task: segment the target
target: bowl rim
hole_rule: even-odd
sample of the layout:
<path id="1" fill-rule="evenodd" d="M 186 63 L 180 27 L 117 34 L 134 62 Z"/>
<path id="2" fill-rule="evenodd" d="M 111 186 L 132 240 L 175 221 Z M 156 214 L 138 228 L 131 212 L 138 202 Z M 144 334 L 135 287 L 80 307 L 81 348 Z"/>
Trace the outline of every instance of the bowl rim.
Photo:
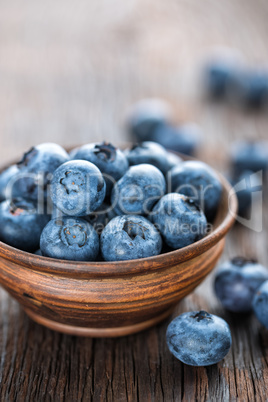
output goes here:
<path id="1" fill-rule="evenodd" d="M 217 244 L 220 240 L 224 238 L 235 222 L 238 205 L 237 198 L 235 194 L 228 198 L 226 215 L 216 228 L 212 230 L 209 234 L 200 240 L 190 245 L 180 249 L 171 251 L 155 256 L 137 259 L 120 261 L 95 261 L 85 262 L 56 259 L 40 256 L 24 251 L 15 248 L 0 241 L 0 258 L 22 266 L 27 269 L 55 275 L 79 278 L 118 277 L 124 275 L 133 276 L 139 274 L 144 274 L 169 267 L 177 264 L 182 263 L 199 256 Z M 216 170 L 212 168 L 217 175 L 223 187 L 223 193 L 230 194 L 232 187 L 230 183 Z M 183 158 L 183 160 L 197 160 L 183 154 L 172 152 Z M 12 165 L 10 164 L 2 167 L 0 171 Z"/>

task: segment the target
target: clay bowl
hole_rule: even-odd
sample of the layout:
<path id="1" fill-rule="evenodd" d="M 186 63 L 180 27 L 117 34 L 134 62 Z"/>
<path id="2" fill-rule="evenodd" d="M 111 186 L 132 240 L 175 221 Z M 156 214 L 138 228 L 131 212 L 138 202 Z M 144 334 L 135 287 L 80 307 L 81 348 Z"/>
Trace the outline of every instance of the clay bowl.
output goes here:
<path id="1" fill-rule="evenodd" d="M 76 262 L 59 260 L 41 257 L 16 249 L 0 242 L 0 282 L 10 295 L 18 301 L 28 315 L 35 321 L 52 329 L 74 335 L 98 337 L 110 337 L 121 336 L 138 332 L 158 323 L 170 315 L 178 302 L 194 290 L 212 270 L 223 251 L 226 235 L 235 221 L 237 202 L 235 195 L 229 199 L 230 186 L 223 176 L 218 175 L 223 185 L 223 192 L 217 215 L 214 222 L 213 230 L 203 239 L 185 248 L 153 257 L 129 261 L 115 262 Z"/>

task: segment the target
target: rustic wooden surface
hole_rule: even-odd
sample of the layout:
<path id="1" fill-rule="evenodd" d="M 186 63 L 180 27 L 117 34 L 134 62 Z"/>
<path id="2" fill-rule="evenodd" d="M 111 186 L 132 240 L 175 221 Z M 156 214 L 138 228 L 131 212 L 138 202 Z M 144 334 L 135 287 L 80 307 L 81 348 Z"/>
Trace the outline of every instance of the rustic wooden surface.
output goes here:
<path id="1" fill-rule="evenodd" d="M 47 1 L 42 3 L 31 0 L 5 0 L 0 3 L 0 133 L 1 138 L 0 157 L 2 163 L 15 157 L 35 142 L 56 141 L 67 145 L 99 139 L 120 142 L 126 138 L 122 124 L 125 109 L 135 100 L 145 96 L 163 96 L 177 103 L 181 117 L 196 120 L 203 128 L 205 135 L 204 157 L 208 155 L 207 148 L 218 150 L 211 153 L 210 162 L 216 166 L 228 156 L 228 144 L 235 138 L 266 138 L 268 130 L 267 114 L 254 114 L 205 102 L 201 95 L 198 76 L 200 62 L 210 47 L 219 44 L 240 48 L 249 64 L 267 64 L 268 4 L 266 0 L 205 1 L 185 0 L 130 0 L 123 2 L 118 0 L 84 1 Z M 165 331 L 169 320 L 158 326 L 139 334 L 118 339 L 92 339 L 71 337 L 50 331 L 32 322 L 4 291 L 0 289 L 0 401 L 75 401 L 80 400 L 137 401 L 222 400 L 259 401 L 268 399 L 268 333 L 251 317 L 235 317 L 223 311 L 212 294 L 212 274 L 194 293 L 178 306 L 176 314 L 193 309 L 206 309 L 225 318 L 231 326 L 233 341 L 232 349 L 223 362 L 208 368 L 193 368 L 183 365 L 169 354 L 165 342 Z M 266 202 L 263 229 L 259 233 L 237 226 L 229 237 L 223 259 L 242 254 L 255 257 L 268 266 L 267 240 L 268 218 Z"/>

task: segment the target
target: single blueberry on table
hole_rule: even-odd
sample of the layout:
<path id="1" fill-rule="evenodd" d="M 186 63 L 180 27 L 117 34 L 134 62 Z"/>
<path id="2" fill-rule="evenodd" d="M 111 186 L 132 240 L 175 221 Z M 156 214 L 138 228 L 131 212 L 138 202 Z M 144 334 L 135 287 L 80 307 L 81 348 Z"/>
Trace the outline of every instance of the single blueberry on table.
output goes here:
<path id="1" fill-rule="evenodd" d="M 50 189 L 50 193 L 53 203 L 64 215 L 75 216 L 85 216 L 96 210 L 102 203 L 105 197 L 106 189 L 106 185 L 100 170 L 95 165 L 90 162 L 82 160 L 74 160 L 62 164 L 54 173 Z"/>
<path id="2" fill-rule="evenodd" d="M 12 165 L 0 173 L 0 202 L 1 202 L 7 199 L 11 199 L 17 195 L 19 194 L 13 194 L 12 188 L 9 189 L 9 185 L 13 186 L 12 185 L 12 180 L 16 175 L 18 173 L 18 169 L 17 165 Z M 11 190 L 11 195 L 10 193 Z"/>
<path id="3" fill-rule="evenodd" d="M 160 235 L 152 223 L 142 216 L 134 216 L 128 215 L 126 216 L 119 216 L 112 219 L 103 230 L 100 240 L 102 256 L 107 261 L 113 261 L 128 260 L 148 257 L 160 254 L 162 246 L 162 240 Z"/>
<path id="4" fill-rule="evenodd" d="M 99 250 L 99 238 L 93 227 L 84 219 L 75 217 L 62 217 L 62 219 L 53 219 L 47 224 L 42 232 L 40 242 L 40 248 L 43 256 L 60 259 L 79 261 L 94 261 L 97 257 Z"/>
<path id="5" fill-rule="evenodd" d="M 182 124 L 179 126 L 173 126 L 169 124 L 164 124 L 160 126 L 156 129 L 152 138 L 154 141 L 160 144 L 165 148 L 188 155 L 194 155 L 200 145 L 202 137 L 201 129 L 197 125 L 192 123 Z"/>
<path id="6" fill-rule="evenodd" d="M 135 165 L 144 164 L 150 164 L 156 166 L 164 174 L 166 174 L 169 168 L 166 150 L 159 144 L 155 142 L 150 141 L 146 141 L 138 144 L 133 145 L 130 149 L 126 150 L 126 156 L 128 160 L 130 166 Z"/>
<path id="7" fill-rule="evenodd" d="M 237 177 L 247 171 L 257 172 L 261 171 L 265 172 L 268 168 L 268 142 L 260 141 L 239 141 L 234 143 L 231 149 L 231 165 L 233 174 Z"/>
<path id="8" fill-rule="evenodd" d="M 171 188 L 171 192 L 177 192 L 185 195 L 193 199 L 201 208 L 204 212 L 209 222 L 213 221 L 217 212 L 222 192 L 222 185 L 217 175 L 211 167 L 204 163 L 199 161 L 186 161 L 175 167 L 167 175 L 168 188 Z"/>
<path id="9" fill-rule="evenodd" d="M 261 323 L 261 324 L 267 328 L 268 328 L 268 281 L 267 279 L 260 287 L 257 291 L 253 299 L 253 304 L 252 304 L 254 312 L 257 318 Z"/>
<path id="10" fill-rule="evenodd" d="M 184 160 L 179 156 L 177 155 L 172 152 L 167 151 L 168 168 L 168 171 L 172 169 L 174 167 L 180 164 Z"/>
<path id="11" fill-rule="evenodd" d="M 72 154 L 72 159 L 86 160 L 92 163 L 98 167 L 103 175 L 106 183 L 106 194 L 109 195 L 115 182 L 119 180 L 126 172 L 129 166 L 127 158 L 124 154 L 120 149 L 115 147 L 111 144 L 106 142 L 96 143 L 87 144 L 77 149 Z"/>
<path id="12" fill-rule="evenodd" d="M 128 119 L 127 123 L 128 129 L 134 142 L 151 141 L 155 130 L 158 126 L 166 123 L 170 121 L 172 113 L 169 104 L 163 100 L 157 99 L 151 98 L 153 99 L 145 99 L 140 101 L 134 105 Z"/>
<path id="13" fill-rule="evenodd" d="M 141 165 L 131 166 L 127 172 L 116 184 L 112 192 L 111 199 L 111 203 L 117 215 L 137 214 L 138 215 L 148 215 L 155 204 L 165 193 L 166 187 L 165 178 L 159 169 L 152 165 L 146 164 L 139 164 Z"/>
<path id="14" fill-rule="evenodd" d="M 196 366 L 207 366 L 215 364 L 221 361 L 226 356 L 230 349 L 232 343 L 232 339 L 230 329 L 227 323 L 221 318 L 215 315 L 210 314 L 205 311 L 194 311 L 181 314 L 172 321 L 167 328 L 166 337 L 168 347 L 171 353 L 178 359 L 187 365 Z"/>
<path id="15" fill-rule="evenodd" d="M 46 198 L 47 194 L 47 188 L 50 183 L 52 174 L 59 166 L 69 160 L 69 154 L 60 146 L 53 143 L 44 143 L 31 148 L 28 152 L 26 152 L 21 160 L 17 165 L 19 171 L 17 176 L 17 180 L 14 185 L 16 193 L 22 197 L 36 201 L 41 196 L 42 192 Z"/>
<path id="16" fill-rule="evenodd" d="M 250 260 L 242 257 L 237 257 L 222 264 L 217 272 L 214 283 L 215 293 L 224 307 L 231 312 L 240 313 L 247 313 L 251 311 L 253 298 L 256 291 L 264 281 L 268 280 L 268 270 L 263 266 L 254 260 Z"/>
<path id="17" fill-rule="evenodd" d="M 201 209 L 189 198 L 181 194 L 175 193 L 171 193 L 162 197 L 159 202 L 155 205 L 151 214 L 150 218 L 162 235 L 167 245 L 175 250 L 189 245 L 199 240 L 205 236 L 207 228 L 207 220 Z"/>
<path id="18" fill-rule="evenodd" d="M 39 242 L 41 233 L 45 225 L 46 225 L 50 218 L 49 216 L 38 212 L 35 203 L 22 199 L 14 199 L 12 202 L 4 201 L 0 204 L 0 240 L 9 245 L 24 251 L 33 252 L 39 248 Z"/>

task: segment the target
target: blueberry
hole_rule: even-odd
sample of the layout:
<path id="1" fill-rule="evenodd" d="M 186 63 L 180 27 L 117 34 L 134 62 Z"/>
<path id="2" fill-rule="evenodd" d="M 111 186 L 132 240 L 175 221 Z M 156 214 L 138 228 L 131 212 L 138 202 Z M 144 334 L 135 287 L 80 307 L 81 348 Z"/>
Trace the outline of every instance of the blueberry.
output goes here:
<path id="1" fill-rule="evenodd" d="M 172 152 L 167 151 L 168 168 L 168 171 L 172 169 L 174 167 L 178 165 L 183 161 L 182 158 Z"/>
<path id="2" fill-rule="evenodd" d="M 18 173 L 18 169 L 16 165 L 13 165 L 1 172 L 0 177 L 0 202 L 5 201 L 3 200 L 9 199 L 13 197 L 13 194 L 6 194 L 9 193 L 9 185 L 13 184 L 12 183 L 12 180 L 16 175 Z"/>
<path id="3" fill-rule="evenodd" d="M 138 144 L 133 145 L 130 149 L 126 151 L 126 156 L 130 165 L 149 164 L 156 166 L 160 170 L 161 170 L 163 174 L 166 174 L 169 168 L 166 150 L 159 144 L 155 142 L 150 141 L 146 141 Z"/>
<path id="4" fill-rule="evenodd" d="M 157 255 L 161 252 L 162 244 L 162 240 L 160 235 L 153 225 L 145 218 L 141 216 L 134 216 L 128 215 L 126 216 L 122 216 L 116 217 L 110 221 L 103 231 L 100 238 L 102 256 L 107 261 L 116 261 L 143 258 Z"/>
<path id="5" fill-rule="evenodd" d="M 189 155 L 194 155 L 199 147 L 201 141 L 202 135 L 200 128 L 196 124 L 192 124 L 184 124 L 177 127 L 167 124 L 159 126 L 155 131 L 153 136 L 153 140 L 160 144 L 167 149 Z"/>
<path id="6" fill-rule="evenodd" d="M 109 195 L 115 182 L 117 181 L 125 174 L 129 167 L 127 159 L 123 152 L 119 149 L 115 147 L 111 144 L 106 142 L 100 143 L 94 143 L 85 145 L 78 149 L 72 153 L 72 159 L 86 160 L 96 165 L 100 170 L 104 177 L 106 184 L 106 194 Z"/>
<path id="7" fill-rule="evenodd" d="M 250 141 L 238 141 L 233 144 L 231 151 L 231 163 L 232 171 L 234 176 L 238 176 L 249 170 L 253 172 L 263 171 L 264 173 L 268 168 L 268 143 L 263 141 L 256 142 Z"/>
<path id="8" fill-rule="evenodd" d="M 66 215 L 79 216 L 85 216 L 98 208 L 102 203 L 105 197 L 106 185 L 102 175 L 99 169 L 95 165 L 90 162 L 82 160 L 74 160 L 62 164 L 54 173 L 51 185 L 51 198 L 56 207 Z"/>
<path id="9" fill-rule="evenodd" d="M 49 222 L 44 229 L 41 235 L 40 244 L 40 248 L 43 256 L 60 259 L 79 261 L 94 261 L 97 257 L 99 250 L 99 238 L 93 227 L 84 219 L 75 217 L 64 217 L 60 220 L 54 219 Z"/>
<path id="10" fill-rule="evenodd" d="M 135 104 L 128 118 L 128 129 L 131 135 L 134 142 L 150 141 L 156 128 L 161 124 L 169 122 L 171 118 L 171 112 L 169 104 L 159 99 L 145 99 Z"/>
<path id="11" fill-rule="evenodd" d="M 246 171 L 237 178 L 231 180 L 232 184 L 237 196 L 239 208 L 238 211 L 238 215 L 242 217 L 247 217 L 248 213 L 249 213 L 253 206 L 254 199 L 253 197 L 255 192 L 262 190 L 262 183 L 260 178 L 257 174 L 250 171 Z"/>
<path id="12" fill-rule="evenodd" d="M 175 357 L 187 365 L 196 366 L 207 366 L 215 364 L 221 361 L 226 356 L 230 349 L 232 343 L 232 339 L 230 329 L 227 323 L 221 318 L 215 315 L 210 314 L 205 311 L 194 311 L 190 312 L 184 313 L 175 318 L 168 326 L 166 336 L 167 344 L 170 351 Z"/>
<path id="13" fill-rule="evenodd" d="M 230 87 L 233 86 L 235 81 L 240 77 L 242 69 L 240 65 L 239 61 L 236 56 L 231 54 L 227 55 L 221 55 L 208 62 L 204 70 L 204 80 L 205 88 L 208 94 L 212 99 L 216 100 L 220 100 L 224 99 L 229 95 Z"/>
<path id="14" fill-rule="evenodd" d="M 135 214 L 142 215 L 148 215 L 154 205 L 165 193 L 166 187 L 165 178 L 159 169 L 152 165 L 146 164 L 139 164 L 141 165 L 131 166 L 127 172 L 117 183 L 112 191 L 111 202 L 117 215 Z"/>
<path id="15" fill-rule="evenodd" d="M 262 71 L 247 71 L 242 74 L 234 81 L 235 93 L 236 98 L 247 106 L 254 108 L 261 108 L 268 105 L 268 72 Z"/>
<path id="16" fill-rule="evenodd" d="M 218 208 L 222 192 L 222 185 L 213 169 L 205 163 L 198 161 L 186 161 L 171 170 L 168 174 L 168 187 L 170 186 L 172 192 L 177 192 L 188 196 L 195 200 L 204 212 L 208 220 L 211 221 L 215 218 Z"/>
<path id="17" fill-rule="evenodd" d="M 215 292 L 224 307 L 228 310 L 237 313 L 246 313 L 251 311 L 253 296 L 260 285 L 266 280 L 268 280 L 268 270 L 263 266 L 253 260 L 249 260 L 241 257 L 237 257 L 232 260 L 228 261 L 221 265 L 216 275 L 214 284 L 215 288 Z"/>
<path id="18" fill-rule="evenodd" d="M 33 202 L 20 199 L 14 199 L 12 202 L 4 201 L 0 204 L 0 240 L 9 245 L 22 250 L 32 252 L 38 249 L 41 232 L 49 220 L 49 216 L 44 214 L 37 210 L 36 206 Z"/>
<path id="19" fill-rule="evenodd" d="M 14 187 L 17 193 L 24 198 L 35 200 L 39 199 L 43 192 L 45 198 L 47 194 L 47 188 L 50 183 L 52 173 L 62 164 L 69 160 L 69 156 L 65 150 L 59 145 L 52 143 L 44 143 L 30 149 L 28 152 L 26 152 L 21 160 L 17 165 L 19 170 L 17 182 L 15 182 Z"/>
<path id="20" fill-rule="evenodd" d="M 268 281 L 267 279 L 260 287 L 256 293 L 253 299 L 253 304 L 252 304 L 254 312 L 256 316 L 261 323 L 261 324 L 267 328 L 268 328 Z"/>
<path id="21" fill-rule="evenodd" d="M 150 217 L 152 221 L 159 230 L 168 246 L 174 249 L 178 249 L 189 245 L 202 238 L 206 234 L 207 224 L 206 218 L 204 214 L 196 204 L 189 198 L 183 195 L 176 193 L 171 193 L 162 197 L 158 203 L 155 206 Z"/>

